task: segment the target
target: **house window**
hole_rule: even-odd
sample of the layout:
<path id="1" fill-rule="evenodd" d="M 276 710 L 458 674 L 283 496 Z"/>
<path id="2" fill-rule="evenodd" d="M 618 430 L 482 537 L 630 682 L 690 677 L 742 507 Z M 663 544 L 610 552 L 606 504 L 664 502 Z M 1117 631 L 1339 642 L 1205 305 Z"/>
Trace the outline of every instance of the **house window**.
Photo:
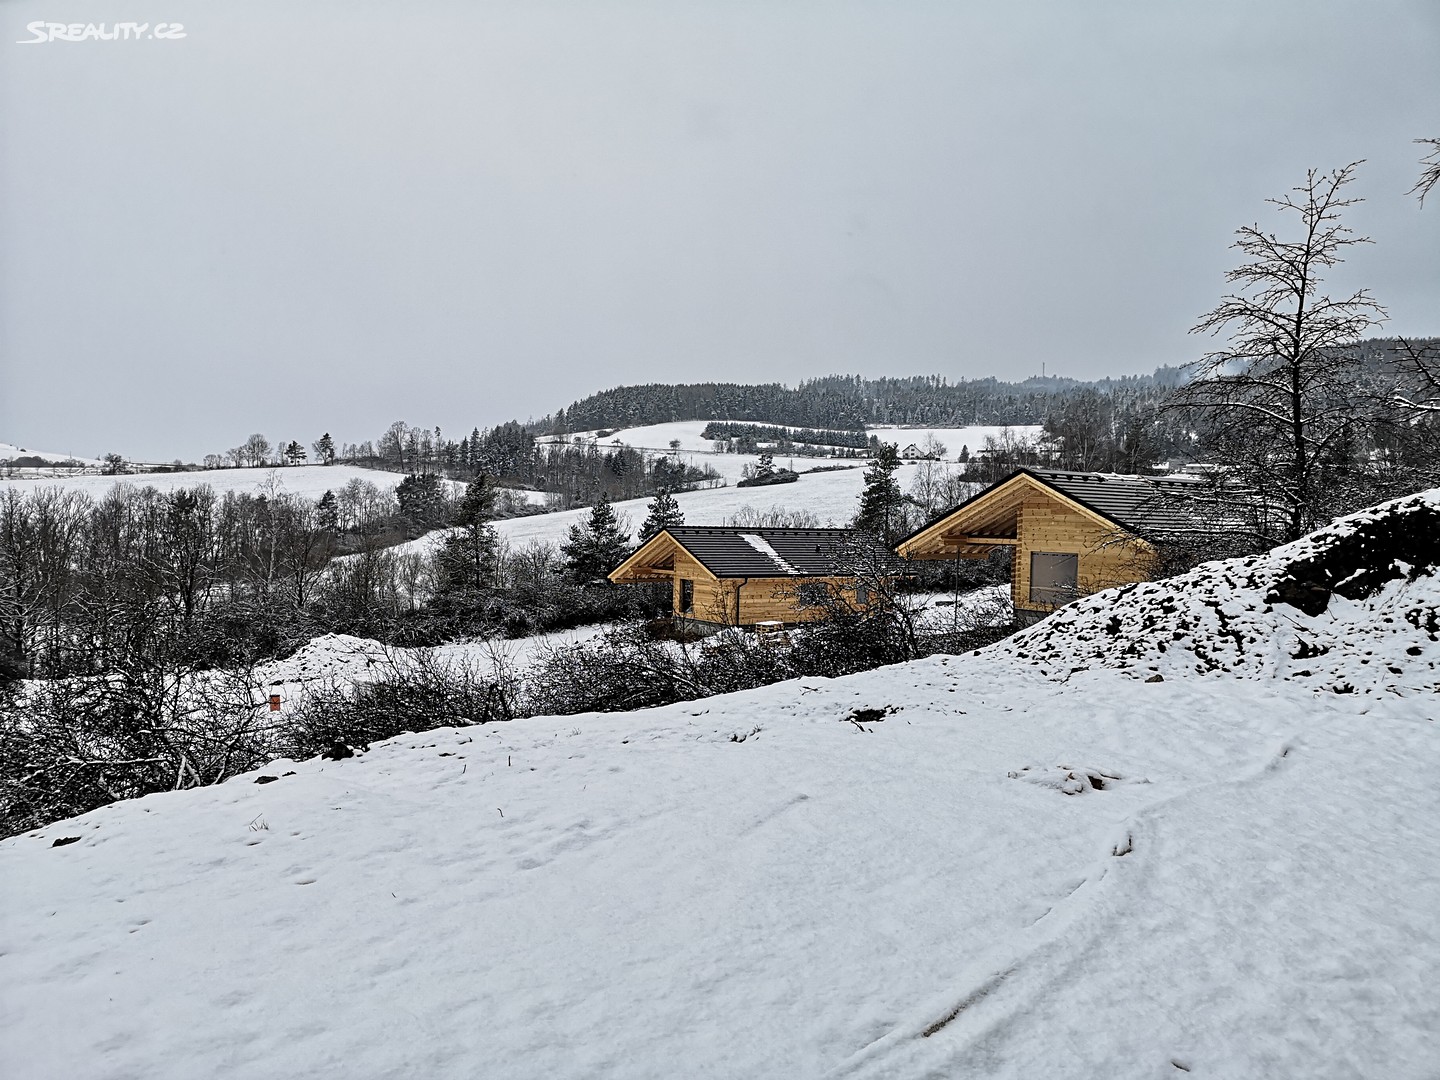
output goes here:
<path id="1" fill-rule="evenodd" d="M 866 584 L 857 584 L 855 591 L 857 604 L 861 606 L 867 606 L 871 603 L 872 597 L 871 589 Z"/>
<path id="2" fill-rule="evenodd" d="M 824 606 L 829 598 L 829 589 L 825 583 L 807 583 L 799 585 L 796 591 L 797 600 L 802 607 L 813 607 Z"/>
<path id="3" fill-rule="evenodd" d="M 1029 600 L 1031 604 L 1055 607 L 1068 603 L 1078 595 L 1078 555 L 1068 554 L 1033 552 L 1030 557 L 1030 581 Z"/>
<path id="4" fill-rule="evenodd" d="M 682 579 L 680 583 L 679 596 L 679 613 L 686 614 L 692 612 L 694 600 L 694 581 Z"/>

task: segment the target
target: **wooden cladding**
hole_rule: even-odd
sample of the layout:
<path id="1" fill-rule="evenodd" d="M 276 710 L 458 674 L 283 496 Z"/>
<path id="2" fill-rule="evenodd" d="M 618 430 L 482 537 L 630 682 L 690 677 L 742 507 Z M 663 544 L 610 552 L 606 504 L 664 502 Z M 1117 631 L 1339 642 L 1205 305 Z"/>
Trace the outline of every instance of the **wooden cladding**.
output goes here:
<path id="1" fill-rule="evenodd" d="M 1102 515 L 1027 473 L 1019 472 L 899 543 L 898 554 L 907 559 L 984 559 L 1000 547 L 1013 547 L 1012 598 L 1017 611 L 1044 612 L 1083 595 L 1126 583 L 1147 579 L 1153 572 L 1155 549 Z"/>
<path id="2" fill-rule="evenodd" d="M 815 620 L 824 616 L 826 608 L 819 602 L 818 590 L 835 590 L 853 603 L 859 603 L 854 581 L 846 578 L 776 577 L 768 578 L 706 580 L 677 578 L 673 595 L 675 613 L 689 619 L 724 626 L 751 626 L 760 622 L 777 621 L 787 625 Z M 683 605 L 687 597 L 687 585 L 691 602 L 688 608 Z"/>
<path id="3" fill-rule="evenodd" d="M 1019 513 L 1017 556 L 1014 563 L 1012 598 L 1017 609 L 1036 611 L 1050 610 L 1076 597 L 1148 578 L 1153 569 L 1154 551 L 1148 544 L 1089 514 L 1081 513 L 1061 501 L 1037 493 L 1026 498 Z M 1056 574 L 1064 574 L 1065 582 L 1059 582 Z M 1044 577 L 1031 577 L 1038 569 Z M 1049 556 L 1037 562 L 1035 556 Z"/>

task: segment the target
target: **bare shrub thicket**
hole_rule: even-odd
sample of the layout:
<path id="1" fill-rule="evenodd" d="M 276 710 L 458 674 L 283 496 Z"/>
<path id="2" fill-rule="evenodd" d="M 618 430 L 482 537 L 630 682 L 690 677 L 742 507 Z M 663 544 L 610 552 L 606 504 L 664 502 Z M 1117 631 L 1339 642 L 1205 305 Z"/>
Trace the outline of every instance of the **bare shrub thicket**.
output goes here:
<path id="1" fill-rule="evenodd" d="M 265 707 L 249 668 L 199 674 L 172 664 L 130 664 L 102 676 L 74 677 L 12 684 L 0 701 L 0 831 L 7 835 L 126 798 L 217 783 L 273 759 L 280 748 L 280 726 Z"/>
<path id="2" fill-rule="evenodd" d="M 501 663 L 487 671 L 473 661 L 446 659 L 429 648 L 385 652 L 378 673 L 365 681 L 347 685 L 334 680 L 307 687 L 288 718 L 277 744 L 285 757 L 306 759 L 338 747 L 367 749 L 371 743 L 406 733 L 444 726 L 464 726 L 512 719 L 516 714 L 516 683 L 513 673 Z"/>
<path id="3" fill-rule="evenodd" d="M 527 712 L 536 715 L 563 715 L 591 711 L 620 711 L 690 700 L 771 683 L 794 674 L 780 653 L 755 647 L 742 633 L 732 631 L 695 643 L 659 642 L 639 627 L 627 627 L 607 633 L 600 640 L 552 648 L 534 665 L 524 680 L 523 695 Z"/>

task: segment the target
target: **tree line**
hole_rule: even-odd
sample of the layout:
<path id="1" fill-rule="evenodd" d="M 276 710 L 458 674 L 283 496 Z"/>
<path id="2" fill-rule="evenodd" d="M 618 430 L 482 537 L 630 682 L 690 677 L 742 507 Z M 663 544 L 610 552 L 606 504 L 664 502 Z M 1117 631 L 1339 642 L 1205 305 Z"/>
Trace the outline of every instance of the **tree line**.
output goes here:
<path id="1" fill-rule="evenodd" d="M 1160 367 L 1153 374 L 1087 382 L 1055 377 L 1034 377 L 1015 384 L 991 378 L 953 381 L 939 375 L 870 379 L 854 375 L 831 375 L 802 382 L 794 389 L 780 384 L 747 385 L 730 383 L 656 384 L 616 387 L 577 401 L 536 423 L 538 428 L 558 433 L 621 428 L 679 421 L 755 422 L 793 427 L 863 432 L 866 425 L 887 424 L 949 426 L 1040 424 L 1057 402 L 1086 389 L 1124 399 L 1138 396 L 1156 398 L 1183 380 L 1178 369 Z"/>
<path id="2" fill-rule="evenodd" d="M 775 425 L 711 421 L 703 429 L 700 436 L 715 443 L 717 450 L 734 453 L 758 453 L 762 441 L 776 452 L 832 456 L 839 456 L 836 450 L 869 451 L 880 445 L 878 437 L 861 431 L 797 430 Z"/>
<path id="3" fill-rule="evenodd" d="M 598 497 L 621 500 L 723 484 L 714 469 L 699 467 L 675 455 L 645 453 L 627 446 L 600 446 L 593 440 L 540 440 L 532 429 L 513 421 L 484 429 L 477 427 L 457 441 L 444 437 L 440 428 L 415 427 L 396 420 L 377 440 L 338 444 L 327 431 L 306 451 L 298 441 L 274 444 L 258 433 L 227 455 L 208 455 L 205 467 L 286 467 L 313 461 L 323 465 L 341 463 L 417 476 L 463 481 L 484 475 L 500 486 L 540 491 L 551 495 L 549 509 L 563 509 L 591 505 Z"/>

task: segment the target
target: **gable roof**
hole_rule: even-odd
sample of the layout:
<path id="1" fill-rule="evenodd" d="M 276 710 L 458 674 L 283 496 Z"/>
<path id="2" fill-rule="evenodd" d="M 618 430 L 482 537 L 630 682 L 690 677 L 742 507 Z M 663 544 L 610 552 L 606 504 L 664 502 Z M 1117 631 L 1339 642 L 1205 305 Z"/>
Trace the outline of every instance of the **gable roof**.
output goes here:
<path id="1" fill-rule="evenodd" d="M 854 574 L 856 557 L 879 560 L 880 565 L 898 568 L 891 552 L 869 535 L 852 529 L 753 528 L 729 526 L 675 526 L 662 531 L 641 547 L 610 575 L 611 581 L 644 580 L 646 570 L 670 560 L 673 567 L 671 543 L 681 546 L 715 578 L 831 577 Z"/>
<path id="2" fill-rule="evenodd" d="M 1021 468 L 902 539 L 895 547 L 906 558 L 982 557 L 991 549 L 986 546 L 1016 539 L 1019 510 L 1027 493 L 1045 492 L 1102 525 L 1137 536 L 1156 536 L 1193 527 L 1194 523 L 1175 496 L 1201 489 L 1209 482 L 1199 477 L 1158 477 Z"/>
<path id="3" fill-rule="evenodd" d="M 1188 528 L 1195 524 L 1174 496 L 1197 492 L 1208 485 L 1208 481 L 1201 477 L 1151 476 L 1032 469 L 1025 472 L 1122 528 L 1135 533 L 1161 533 Z"/>

